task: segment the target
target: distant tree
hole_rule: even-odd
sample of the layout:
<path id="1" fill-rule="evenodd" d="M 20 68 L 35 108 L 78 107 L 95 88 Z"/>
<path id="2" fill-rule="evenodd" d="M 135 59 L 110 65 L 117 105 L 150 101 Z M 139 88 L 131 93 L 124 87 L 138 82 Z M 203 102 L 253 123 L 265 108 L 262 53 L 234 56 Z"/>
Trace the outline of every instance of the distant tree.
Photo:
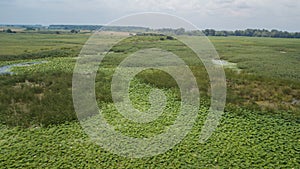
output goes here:
<path id="1" fill-rule="evenodd" d="M 27 27 L 26 30 L 27 31 L 35 31 L 36 29 L 31 27 Z"/>
<path id="2" fill-rule="evenodd" d="M 78 32 L 79 34 L 79 31 L 74 29 L 73 29 L 69 32 L 77 34 Z"/>
<path id="3" fill-rule="evenodd" d="M 16 33 L 16 31 L 12 31 L 11 29 L 8 29 L 4 32 L 9 33 Z"/>
<path id="4" fill-rule="evenodd" d="M 261 31 L 255 31 L 253 35 L 253 36 L 257 37 L 261 37 L 262 35 Z"/>
<path id="5" fill-rule="evenodd" d="M 227 31 L 216 31 L 215 36 L 228 36 Z"/>
<path id="6" fill-rule="evenodd" d="M 185 29 L 183 28 L 178 28 L 180 29 L 175 29 L 174 33 L 177 35 L 183 35 L 185 33 Z"/>
<path id="7" fill-rule="evenodd" d="M 7 29 L 6 32 L 7 33 L 12 33 L 12 30 L 11 29 Z"/>
<path id="8" fill-rule="evenodd" d="M 166 39 L 169 40 L 173 40 L 175 39 L 171 36 L 167 36 Z"/>
<path id="9" fill-rule="evenodd" d="M 193 30 L 191 31 L 187 31 L 186 34 L 190 36 L 202 36 L 204 33 L 205 35 L 204 31 L 197 30 Z"/>
<path id="10" fill-rule="evenodd" d="M 213 29 L 206 29 L 202 32 L 207 36 L 215 36 L 216 35 L 216 31 Z"/>
<path id="11" fill-rule="evenodd" d="M 241 30 L 237 30 L 234 32 L 235 36 L 243 36 L 243 31 Z"/>
<path id="12" fill-rule="evenodd" d="M 276 38 L 280 37 L 279 36 L 279 31 L 275 29 L 271 30 L 270 36 Z"/>

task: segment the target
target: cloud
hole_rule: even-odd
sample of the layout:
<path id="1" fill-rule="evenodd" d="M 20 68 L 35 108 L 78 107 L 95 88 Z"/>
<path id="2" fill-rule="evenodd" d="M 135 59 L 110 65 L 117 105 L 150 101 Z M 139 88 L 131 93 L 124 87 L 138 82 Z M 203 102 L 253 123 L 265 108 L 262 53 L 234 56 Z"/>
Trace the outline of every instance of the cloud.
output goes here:
<path id="1" fill-rule="evenodd" d="M 0 23 L 19 23 L 17 22 L 28 23 L 106 23 L 114 19 L 130 14 L 140 12 L 162 12 L 180 16 L 187 19 L 196 24 L 213 27 L 224 27 L 224 29 L 231 27 L 233 29 L 247 26 L 267 28 L 272 27 L 286 29 L 300 30 L 300 22 L 299 18 L 300 4 L 300 0 L 208 0 L 210 1 L 202 0 L 131 0 L 25 0 L 0 0 Z"/>

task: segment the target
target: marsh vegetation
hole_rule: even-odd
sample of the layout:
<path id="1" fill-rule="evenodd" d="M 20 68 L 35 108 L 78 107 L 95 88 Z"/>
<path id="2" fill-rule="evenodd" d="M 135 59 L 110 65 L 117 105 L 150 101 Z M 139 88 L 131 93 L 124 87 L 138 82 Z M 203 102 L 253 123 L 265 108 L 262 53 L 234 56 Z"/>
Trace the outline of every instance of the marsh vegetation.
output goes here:
<path id="1" fill-rule="evenodd" d="M 200 61 L 196 62 L 194 53 L 183 44 L 175 39 L 171 39 L 164 36 L 133 36 L 124 40 L 110 50 L 103 61 L 96 78 L 96 98 L 103 111 L 108 122 L 115 126 L 117 130 L 129 136 L 140 137 L 150 137 L 165 130 L 165 126 L 171 125 L 176 117 L 176 108 L 180 102 L 180 95 L 178 87 L 173 78 L 164 72 L 157 70 L 148 70 L 137 75 L 131 84 L 130 97 L 138 109 L 146 110 L 149 106 L 147 94 L 151 88 L 160 88 L 168 94 L 168 108 L 162 117 L 149 124 L 136 124 L 127 120 L 117 112 L 113 104 L 110 90 L 111 79 L 116 67 L 124 58 L 140 49 L 159 46 L 183 58 L 196 77 L 201 95 L 201 106 L 198 119 L 191 133 L 180 143 L 166 153 L 155 157 L 140 159 L 128 159 L 112 154 L 93 144 L 81 128 L 77 120 L 72 101 L 72 75 L 78 54 L 90 34 L 86 33 L 71 34 L 67 33 L 54 34 L 26 33 L 13 34 L 0 33 L 0 66 L 29 62 L 46 62 L 23 67 L 10 68 L 15 74 L 0 75 L 0 120 L 1 124 L 0 135 L 1 154 L 0 166 L 13 167 L 55 167 L 59 166 L 65 168 L 79 167 L 122 168 L 157 168 L 161 167 L 216 168 L 232 167 L 259 168 L 266 166 L 272 168 L 297 168 L 300 163 L 299 155 L 300 109 L 300 75 L 300 39 L 284 39 L 237 37 L 209 37 L 222 59 L 235 64 L 235 68 L 229 67 L 225 69 L 227 81 L 227 101 L 225 114 L 217 130 L 206 144 L 198 144 L 198 136 L 208 111 L 210 92 L 209 80 L 204 66 Z"/>

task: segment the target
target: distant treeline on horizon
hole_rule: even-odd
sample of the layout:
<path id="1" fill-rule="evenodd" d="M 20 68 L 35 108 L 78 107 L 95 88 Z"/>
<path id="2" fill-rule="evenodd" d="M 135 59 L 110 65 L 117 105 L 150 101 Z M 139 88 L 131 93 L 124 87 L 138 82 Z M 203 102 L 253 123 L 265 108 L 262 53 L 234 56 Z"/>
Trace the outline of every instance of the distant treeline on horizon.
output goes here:
<path id="1" fill-rule="evenodd" d="M 43 30 L 47 29 L 50 30 L 88 30 L 93 31 L 101 29 L 103 30 L 112 31 L 133 32 L 137 33 L 144 32 L 156 32 L 168 34 L 182 35 L 199 36 L 203 35 L 210 36 L 240 36 L 257 37 L 261 37 L 284 38 L 300 38 L 300 32 L 294 32 L 282 31 L 274 29 L 270 30 L 264 29 L 252 29 L 240 30 L 230 31 L 222 30 L 206 29 L 201 31 L 199 30 L 195 30 L 189 31 L 182 28 L 174 29 L 170 28 L 156 29 L 152 29 L 143 27 L 129 26 L 113 26 L 91 25 L 51 25 L 47 26 L 39 25 L 8 25 L 0 24 L 0 27 L 19 28 L 23 28 L 29 30 Z"/>

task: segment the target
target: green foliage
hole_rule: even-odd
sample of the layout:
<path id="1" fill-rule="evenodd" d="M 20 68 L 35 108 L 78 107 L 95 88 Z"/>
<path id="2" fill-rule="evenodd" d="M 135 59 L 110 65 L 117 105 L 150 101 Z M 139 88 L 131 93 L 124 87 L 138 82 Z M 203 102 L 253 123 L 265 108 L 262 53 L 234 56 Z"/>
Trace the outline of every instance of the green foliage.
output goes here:
<path id="1" fill-rule="evenodd" d="M 16 33 L 16 31 L 12 31 L 11 29 L 6 29 L 8 30 L 4 30 L 4 32 L 9 33 Z"/>
<path id="2" fill-rule="evenodd" d="M 166 36 L 168 37 L 165 39 L 170 40 L 174 40 L 174 37 L 170 36 Z"/>
<path id="3" fill-rule="evenodd" d="M 200 131 L 206 116 L 206 108 L 202 107 L 199 113 L 199 117 L 193 129 L 183 141 L 170 150 L 163 154 L 153 157 L 138 159 L 127 158 L 118 156 L 109 152 L 92 142 L 82 129 L 79 123 L 70 123 L 42 128 L 37 127 L 25 129 L 1 127 L 0 131 L 1 143 L 0 165 L 5 168 L 40 168 L 38 167 L 53 168 L 59 167 L 66 168 L 167 168 L 277 168 L 297 168 L 299 165 L 299 131 L 300 127 L 299 123 L 287 121 L 273 116 L 261 115 L 254 112 L 241 109 L 235 109 L 235 112 L 227 112 L 224 116 L 217 130 L 207 142 L 203 144 L 199 144 L 198 140 Z M 138 137 L 148 136 L 161 132 L 166 128 L 162 125 L 173 123 L 175 113 L 170 118 L 166 118 L 162 121 L 158 121 L 151 126 L 145 125 L 140 126 L 131 124 L 124 129 L 122 125 L 126 126 L 126 121 L 116 121 L 120 117 L 111 105 L 106 105 L 105 110 L 110 124 L 116 126 L 119 132 L 126 135 Z"/>
<path id="4" fill-rule="evenodd" d="M 26 31 L 35 31 L 36 29 L 32 27 L 28 27 L 27 26 Z"/>
<path id="5" fill-rule="evenodd" d="M 156 87 L 163 88 L 177 88 L 177 82 L 167 73 L 160 70 L 152 69 L 148 70 L 146 70 L 137 75 L 138 78 L 143 80 L 146 83 L 155 85 Z"/>
<path id="6" fill-rule="evenodd" d="M 0 121 L 1 123 L 9 126 L 19 126 L 28 127 L 37 125 L 42 126 L 47 126 L 51 124 L 59 124 L 67 121 L 71 121 L 76 119 L 72 103 L 71 90 L 70 91 L 72 74 L 60 73 L 56 73 L 38 74 L 24 75 L 15 76 L 13 81 L 10 76 L 3 76 L 1 82 L 0 101 L 1 99 L 0 108 L 1 106 L 0 113 L 1 114 Z"/>
<path id="7" fill-rule="evenodd" d="M 69 32 L 77 34 L 78 32 L 79 34 L 80 30 L 75 30 L 73 29 Z"/>
<path id="8" fill-rule="evenodd" d="M 227 83 L 228 87 L 226 111 L 217 129 L 206 143 L 199 144 L 199 134 L 206 118 L 209 107 L 209 79 L 203 64 L 196 58 L 194 53 L 177 40 L 161 40 L 162 36 L 133 36 L 114 46 L 104 59 L 98 71 L 95 84 L 97 102 L 109 124 L 124 135 L 140 138 L 154 136 L 165 131 L 176 119 L 180 103 L 180 94 L 175 80 L 164 72 L 157 70 L 146 70 L 137 75 L 130 85 L 130 98 L 134 107 L 139 110 L 144 111 L 149 109 L 150 105 L 148 98 L 151 89 L 156 88 L 162 89 L 167 97 L 167 106 L 162 115 L 156 120 L 150 123 L 142 124 L 135 123 L 123 117 L 116 109 L 112 102 L 111 91 L 111 80 L 116 67 L 129 55 L 141 49 L 153 47 L 161 48 L 174 53 L 181 57 L 189 66 L 195 76 L 201 93 L 201 105 L 197 120 L 192 130 L 184 140 L 166 153 L 154 157 L 139 159 L 131 159 L 115 155 L 94 144 L 84 133 L 76 119 L 72 101 L 72 74 L 76 60 L 74 58 L 88 36 L 79 34 L 65 34 L 53 35 L 36 33 L 8 34 L 2 33 L 0 37 L 1 46 L 0 65 L 4 65 L 32 61 L 49 61 L 46 63 L 24 67 L 16 67 L 12 69 L 16 74 L 0 76 L 0 142 L 1 149 L 0 158 L 0 166 L 4 168 L 295 168 L 299 166 L 300 115 L 299 106 L 296 102 L 300 95 L 299 76 L 300 69 L 296 66 L 299 61 L 298 39 L 285 39 L 222 37 L 210 37 L 222 59 L 236 63 L 242 72 L 226 69 Z M 295 105 L 290 104 L 295 100 Z"/>
<path id="9" fill-rule="evenodd" d="M 14 126 L 18 125 L 22 126 L 58 124 L 67 121 L 73 121 L 75 117 L 72 107 L 71 88 L 71 75 L 73 71 L 76 60 L 72 58 L 78 51 L 76 46 L 79 42 L 70 41 L 65 37 L 64 42 L 69 41 L 67 44 L 59 50 L 43 50 L 39 53 L 31 53 L 21 54 L 17 57 L 1 58 L 4 60 L 12 60 L 0 63 L 2 65 L 28 61 L 29 60 L 14 60 L 25 58 L 20 56 L 36 57 L 37 59 L 30 61 L 49 61 L 46 63 L 25 67 L 16 67 L 12 69 L 17 75 L 11 76 L 3 76 L 1 88 L 1 111 L 4 115 L 1 120 L 1 123 Z M 242 73 L 226 70 L 228 90 L 227 99 L 227 103 L 257 110 L 264 110 L 275 113 L 281 110 L 292 110 L 288 112 L 299 117 L 299 104 L 292 105 L 293 99 L 299 99 L 300 91 L 298 80 L 286 76 L 293 74 L 285 67 L 292 67 L 292 65 L 282 64 L 277 66 L 277 70 L 281 72 L 285 76 L 279 76 L 270 68 L 264 69 L 275 62 L 282 61 L 273 59 L 276 57 L 283 60 L 285 59 L 274 45 L 280 44 L 276 39 L 218 38 L 212 38 L 212 42 L 216 45 L 218 51 L 223 58 L 236 63 L 240 68 L 244 68 Z M 191 51 L 178 41 L 160 41 L 161 36 L 134 36 L 121 42 L 116 47 L 115 45 L 104 59 L 97 74 L 95 86 L 97 91 L 96 96 L 99 103 L 108 103 L 112 102 L 110 82 L 115 69 L 128 55 L 146 47 L 157 47 L 174 53 L 181 57 L 190 67 L 196 78 L 202 98 L 207 98 L 210 94 L 210 89 L 208 76 L 204 67 Z M 164 72 L 156 70 L 147 70 L 137 75 L 137 79 L 144 83 L 163 89 L 170 88 L 174 93 L 176 99 L 180 98 L 179 90 L 174 79 Z M 295 62 L 297 51 L 295 45 L 297 41 L 290 40 L 286 40 L 286 44 L 280 48 L 290 52 L 294 57 L 290 57 L 285 63 L 290 63 Z M 268 53 L 274 51 L 277 53 L 272 59 L 268 58 Z M 260 54 L 256 55 L 258 50 L 262 51 L 263 47 L 265 51 L 264 55 Z M 268 61 L 263 63 L 268 65 L 258 67 L 262 60 Z M 34 86 L 26 85 L 26 81 L 36 85 Z M 247 63 L 250 67 L 242 67 L 241 65 Z M 58 104 L 56 108 L 48 103 Z M 63 105 L 70 107 L 64 111 Z M 40 86 L 38 84 L 50 84 L 52 85 Z M 298 72 L 297 68 L 295 66 L 293 71 Z M 66 47 L 72 44 L 76 48 L 70 47 Z M 256 65 L 254 70 L 250 65 Z M 39 95 L 43 96 L 40 101 Z M 260 67 L 264 70 L 259 71 Z M 63 80 L 64 77 L 69 80 Z"/>
<path id="10" fill-rule="evenodd" d="M 300 38 L 300 32 L 292 32 L 282 31 L 276 30 L 274 29 L 270 31 L 265 29 L 259 30 L 261 29 L 248 29 L 244 30 L 228 31 L 217 31 L 213 29 L 206 29 L 202 32 L 207 36 L 238 36 L 257 37 L 263 37 L 282 38 Z"/>
<path id="11" fill-rule="evenodd" d="M 79 51 L 78 49 L 63 48 L 63 49 L 52 50 L 48 51 L 42 51 L 35 53 L 25 53 L 18 55 L 14 55 L 2 56 L 0 57 L 0 61 L 8 61 L 17 60 L 34 59 L 47 58 L 52 57 L 50 58 L 57 57 L 74 57 L 78 55 Z"/>
<path id="12" fill-rule="evenodd" d="M 227 60 L 231 62 L 237 63 L 237 66 L 243 70 L 248 73 L 253 73 L 257 75 L 262 76 L 269 78 L 291 80 L 295 81 L 299 81 L 300 79 L 299 73 L 300 69 L 298 65 L 299 61 L 299 56 L 300 50 L 298 47 L 300 41 L 297 39 L 282 39 L 260 38 L 245 38 L 237 37 L 223 38 L 211 37 L 210 39 L 215 46 L 221 58 Z"/>
<path id="13" fill-rule="evenodd" d="M 48 29 L 53 30 L 100 30 L 98 29 L 102 28 L 102 26 L 94 25 L 49 25 Z"/>
<path id="14" fill-rule="evenodd" d="M 19 34 L 0 34 L 0 58 L 3 56 L 16 56 L 24 54 L 37 53 L 46 51 L 63 50 L 75 50 L 79 52 L 82 47 L 87 39 L 89 38 L 90 34 L 73 34 L 67 33 L 56 35 L 53 30 L 50 34 L 43 32 L 17 33 Z"/>

